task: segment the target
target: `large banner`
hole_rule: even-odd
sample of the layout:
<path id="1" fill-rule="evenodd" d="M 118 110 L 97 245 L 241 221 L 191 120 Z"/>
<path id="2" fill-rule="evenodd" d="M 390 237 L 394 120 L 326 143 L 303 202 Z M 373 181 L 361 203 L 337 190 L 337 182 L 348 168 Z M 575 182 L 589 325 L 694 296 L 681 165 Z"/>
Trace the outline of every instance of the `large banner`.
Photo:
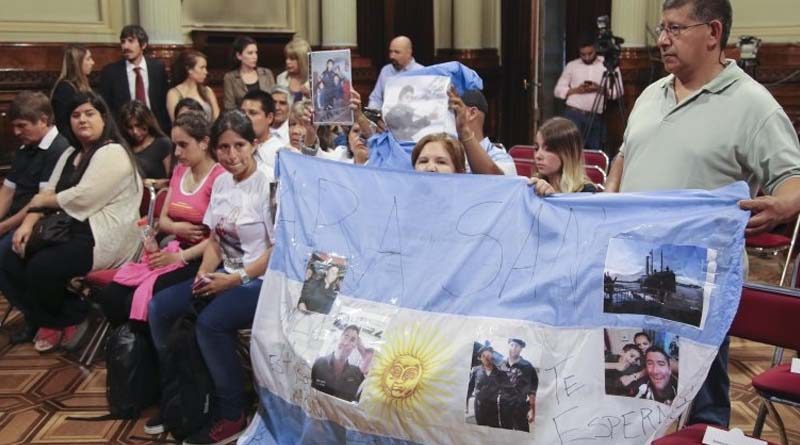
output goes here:
<path id="1" fill-rule="evenodd" d="M 251 353 L 261 407 L 240 444 L 569 444 L 643 444 L 662 433 L 685 410 L 699 388 L 736 311 L 742 283 L 743 233 L 748 215 L 735 203 L 749 194 L 742 182 L 718 190 L 631 194 L 567 194 L 538 199 L 523 178 L 419 173 L 353 166 L 282 152 L 279 161 L 280 187 L 275 246 L 261 293 L 252 333 Z"/>

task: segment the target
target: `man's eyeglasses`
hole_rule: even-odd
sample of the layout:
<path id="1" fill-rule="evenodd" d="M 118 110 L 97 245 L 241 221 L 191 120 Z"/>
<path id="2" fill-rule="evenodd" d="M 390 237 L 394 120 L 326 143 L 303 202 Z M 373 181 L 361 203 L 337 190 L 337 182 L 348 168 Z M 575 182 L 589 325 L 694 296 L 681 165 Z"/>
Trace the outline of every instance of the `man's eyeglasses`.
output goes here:
<path id="1" fill-rule="evenodd" d="M 671 37 L 679 37 L 683 31 L 687 30 L 687 29 L 699 26 L 708 25 L 711 23 L 709 22 L 700 23 L 691 25 L 681 25 L 677 24 L 665 25 L 661 24 L 655 27 L 655 31 L 658 36 L 660 36 L 662 32 L 666 32 Z"/>

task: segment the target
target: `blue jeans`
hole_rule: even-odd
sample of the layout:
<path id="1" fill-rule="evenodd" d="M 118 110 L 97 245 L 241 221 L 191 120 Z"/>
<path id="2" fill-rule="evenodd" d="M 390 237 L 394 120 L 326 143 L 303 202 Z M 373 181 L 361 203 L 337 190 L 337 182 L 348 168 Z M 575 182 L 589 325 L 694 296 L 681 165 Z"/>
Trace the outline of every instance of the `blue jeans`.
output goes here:
<path id="1" fill-rule="evenodd" d="M 725 337 L 713 362 L 706 379 L 703 383 L 693 402 L 689 418 L 687 424 L 703 423 L 721 426 L 727 428 L 730 422 L 731 408 L 729 392 L 730 380 L 727 372 L 729 345 L 729 337 Z"/>
<path id="2" fill-rule="evenodd" d="M 202 311 L 198 318 L 196 328 L 197 342 L 215 385 L 215 409 L 218 416 L 229 420 L 239 419 L 245 407 L 244 374 L 236 349 L 238 330 L 251 328 L 261 288 L 262 280 L 256 279 L 245 285 L 241 285 L 216 295 Z M 191 287 L 193 280 L 187 280 L 157 293 L 149 304 L 149 323 L 153 340 L 160 357 L 163 357 L 170 328 L 178 318 L 190 310 L 192 298 Z"/>
<path id="3" fill-rule="evenodd" d="M 602 150 L 608 152 L 605 147 L 607 130 L 604 118 L 602 114 L 595 114 L 592 122 L 592 114 L 584 114 L 567 107 L 564 113 L 564 117 L 576 124 L 583 138 L 585 136 L 584 144 L 586 148 L 593 150 Z M 587 129 L 591 122 L 591 129 L 587 133 Z"/>

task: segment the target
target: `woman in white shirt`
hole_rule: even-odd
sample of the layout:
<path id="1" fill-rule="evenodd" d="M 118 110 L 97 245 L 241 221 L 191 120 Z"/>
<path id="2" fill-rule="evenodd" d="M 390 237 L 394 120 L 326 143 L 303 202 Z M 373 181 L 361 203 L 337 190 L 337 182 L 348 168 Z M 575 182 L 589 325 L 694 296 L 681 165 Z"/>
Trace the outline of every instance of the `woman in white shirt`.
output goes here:
<path id="1" fill-rule="evenodd" d="M 215 417 L 210 423 L 189 437 L 183 444 L 226 443 L 236 438 L 246 427 L 244 375 L 236 350 L 238 331 L 252 326 L 261 286 L 272 248 L 272 220 L 269 205 L 269 179 L 263 171 L 257 168 L 253 155 L 255 151 L 255 135 L 250 119 L 239 110 L 231 110 L 222 114 L 212 127 L 211 139 L 218 161 L 226 170 L 214 183 L 210 202 L 203 221 L 210 229 L 211 235 L 196 277 L 157 293 L 149 305 L 149 321 L 156 349 L 163 358 L 167 340 L 156 332 L 163 332 L 180 316 L 190 310 L 193 298 L 209 300 L 198 317 L 196 331 L 198 343 L 214 383 L 215 391 L 212 407 Z M 158 426 L 160 419 L 156 416 L 146 423 L 148 427 Z"/>

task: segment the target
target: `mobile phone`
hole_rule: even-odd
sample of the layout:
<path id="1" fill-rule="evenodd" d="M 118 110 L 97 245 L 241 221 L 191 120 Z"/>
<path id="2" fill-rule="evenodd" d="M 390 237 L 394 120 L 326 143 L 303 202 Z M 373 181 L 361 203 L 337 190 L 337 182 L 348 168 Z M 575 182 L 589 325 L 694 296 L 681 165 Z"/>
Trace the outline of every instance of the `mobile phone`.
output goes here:
<path id="1" fill-rule="evenodd" d="M 192 285 L 192 289 L 193 291 L 198 289 L 203 286 L 211 282 L 212 281 L 208 278 L 204 276 L 201 276 L 196 278 Z"/>
<path id="2" fill-rule="evenodd" d="M 366 118 L 374 122 L 376 122 L 382 119 L 382 115 L 381 110 L 369 108 L 364 108 L 362 112 Z"/>

